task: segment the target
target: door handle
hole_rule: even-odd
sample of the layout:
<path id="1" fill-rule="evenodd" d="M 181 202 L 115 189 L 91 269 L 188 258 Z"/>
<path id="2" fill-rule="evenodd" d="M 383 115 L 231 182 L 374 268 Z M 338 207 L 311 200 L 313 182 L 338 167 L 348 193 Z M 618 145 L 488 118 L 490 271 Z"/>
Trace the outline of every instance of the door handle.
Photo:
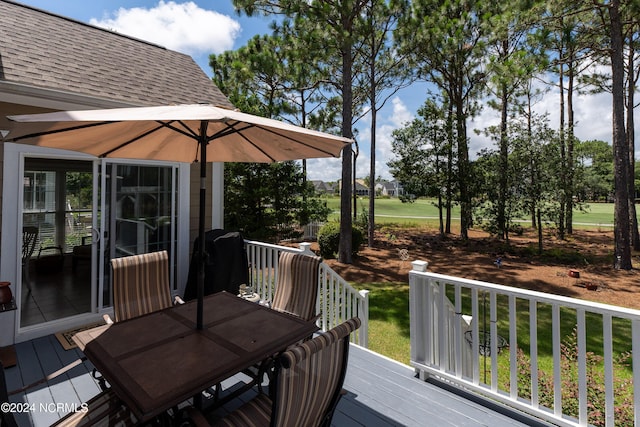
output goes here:
<path id="1" fill-rule="evenodd" d="M 94 227 L 91 227 L 91 231 L 92 239 L 93 242 L 98 243 L 100 240 L 100 233 L 98 229 Z"/>

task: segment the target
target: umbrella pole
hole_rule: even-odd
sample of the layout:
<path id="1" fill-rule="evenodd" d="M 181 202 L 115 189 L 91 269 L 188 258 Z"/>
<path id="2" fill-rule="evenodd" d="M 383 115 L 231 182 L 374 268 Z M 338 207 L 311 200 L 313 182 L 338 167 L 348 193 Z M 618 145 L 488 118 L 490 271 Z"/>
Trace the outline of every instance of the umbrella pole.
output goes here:
<path id="1" fill-rule="evenodd" d="M 203 311 L 204 289 L 205 265 L 205 213 L 206 191 L 206 151 L 207 139 L 206 134 L 208 122 L 202 120 L 200 130 L 200 182 L 199 205 L 199 234 L 198 261 L 197 294 L 197 329 L 203 329 Z"/>

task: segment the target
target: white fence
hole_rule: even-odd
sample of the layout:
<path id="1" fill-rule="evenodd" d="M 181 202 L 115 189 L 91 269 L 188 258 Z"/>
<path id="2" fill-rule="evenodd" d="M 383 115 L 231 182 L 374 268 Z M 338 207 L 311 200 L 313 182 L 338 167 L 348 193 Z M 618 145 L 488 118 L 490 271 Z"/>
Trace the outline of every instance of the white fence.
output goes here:
<path id="1" fill-rule="evenodd" d="M 410 290 L 410 304 L 411 364 L 423 379 L 432 376 L 474 391 L 559 425 L 578 426 L 600 423 L 607 426 L 636 425 L 640 419 L 640 357 L 630 357 L 640 353 L 640 311 L 511 287 L 426 272 L 426 263 L 417 260 L 409 274 Z M 626 365 L 620 364 L 618 360 L 626 360 Z"/>
<path id="2" fill-rule="evenodd" d="M 317 312 L 322 315 L 318 321 L 320 328 L 324 331 L 328 330 L 349 319 L 356 316 L 361 319 L 361 326 L 351 337 L 352 342 L 368 348 L 369 291 L 365 290 L 359 291 L 354 288 L 327 265 L 323 262 L 320 266 L 319 273 L 319 286 L 317 304 Z M 255 241 L 245 241 L 246 245 L 250 272 L 250 284 L 263 300 L 271 301 L 278 281 L 278 260 L 281 252 L 299 252 L 314 255 L 310 250 L 310 243 L 301 243 L 299 248 L 295 248 L 269 244 Z"/>

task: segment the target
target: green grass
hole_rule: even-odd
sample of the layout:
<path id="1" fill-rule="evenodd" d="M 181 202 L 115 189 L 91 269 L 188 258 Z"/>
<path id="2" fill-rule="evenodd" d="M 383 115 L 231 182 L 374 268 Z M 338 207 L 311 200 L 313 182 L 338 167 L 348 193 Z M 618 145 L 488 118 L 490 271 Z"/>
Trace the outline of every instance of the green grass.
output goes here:
<path id="1" fill-rule="evenodd" d="M 408 296 L 409 292 L 409 284 L 388 282 L 381 283 L 354 284 L 359 290 L 364 289 L 369 290 L 369 349 L 406 364 L 409 364 L 410 352 L 410 330 Z"/>
<path id="2" fill-rule="evenodd" d="M 376 224 L 395 223 L 408 226 L 415 225 L 438 225 L 438 210 L 433 199 L 418 199 L 412 203 L 402 203 L 398 198 L 376 198 L 375 203 Z M 608 227 L 613 224 L 613 203 L 588 203 L 581 209 L 574 210 L 574 227 L 578 228 L 603 226 Z M 332 196 L 325 198 L 327 205 L 333 212 L 330 218 L 335 220 L 339 219 L 340 198 Z M 358 197 L 356 203 L 357 213 L 368 211 L 369 201 L 368 197 Z M 452 213 L 453 218 L 459 218 L 459 206 L 454 206 Z"/>

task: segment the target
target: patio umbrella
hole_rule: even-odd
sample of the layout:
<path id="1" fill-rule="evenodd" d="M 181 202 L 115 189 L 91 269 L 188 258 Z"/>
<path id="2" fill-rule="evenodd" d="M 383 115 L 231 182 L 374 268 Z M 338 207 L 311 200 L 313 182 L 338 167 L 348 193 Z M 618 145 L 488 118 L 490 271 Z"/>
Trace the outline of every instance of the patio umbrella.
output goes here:
<path id="1" fill-rule="evenodd" d="M 197 326 L 200 330 L 203 324 L 204 270 L 204 227 L 206 162 L 270 162 L 323 157 L 338 157 L 345 146 L 351 143 L 349 139 L 307 129 L 270 119 L 204 104 L 124 108 L 99 110 L 64 111 L 40 114 L 7 116 L 12 122 L 9 134 L 5 137 L 7 141 L 82 152 L 99 157 L 158 160 L 201 163 L 201 173 L 199 225 L 199 264 L 197 292 Z"/>

